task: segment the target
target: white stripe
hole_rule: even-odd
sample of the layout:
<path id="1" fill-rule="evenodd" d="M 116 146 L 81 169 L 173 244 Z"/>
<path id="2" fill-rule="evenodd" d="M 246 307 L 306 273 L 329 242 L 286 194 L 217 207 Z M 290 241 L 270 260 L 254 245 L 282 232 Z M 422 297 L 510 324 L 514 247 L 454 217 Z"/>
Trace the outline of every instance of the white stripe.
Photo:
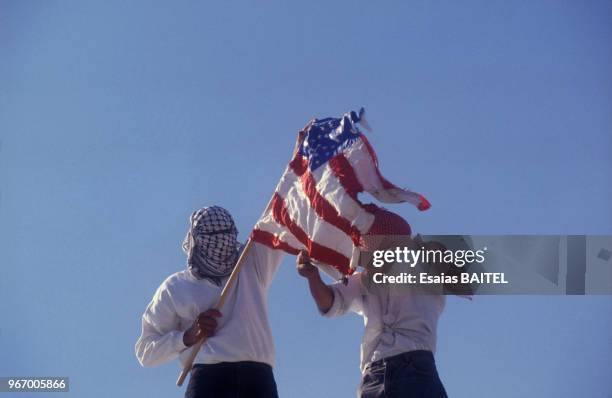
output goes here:
<path id="1" fill-rule="evenodd" d="M 263 231 L 268 232 L 274 235 L 280 240 L 284 242 L 293 248 L 301 251 L 306 249 L 306 247 L 285 227 L 281 225 L 275 221 L 272 215 L 272 211 L 270 209 L 256 224 L 255 228 Z"/>
<path id="2" fill-rule="evenodd" d="M 338 212 L 340 216 L 346 219 L 363 234 L 367 233 L 374 221 L 374 215 L 368 212 L 362 208 L 361 204 L 356 201 L 348 194 L 331 168 L 328 163 L 314 171 L 312 175 L 316 183 L 316 189 Z"/>
<path id="3" fill-rule="evenodd" d="M 312 207 L 303 189 L 298 177 L 291 168 L 287 168 L 277 187 L 277 194 L 282 197 L 290 218 L 294 222 L 307 234 L 310 240 L 338 252 L 350 259 L 353 255 L 354 245 L 351 237 L 344 232 L 322 218 L 318 216 Z M 291 233 L 288 229 L 277 224 L 273 219 L 271 210 L 257 223 L 257 228 L 273 233 L 292 246 L 301 250 L 304 246 Z M 283 229 L 280 232 L 274 228 Z"/>
<path id="4" fill-rule="evenodd" d="M 283 184 L 280 188 L 284 190 L 277 193 L 283 198 L 290 217 L 299 227 L 307 233 L 311 240 L 338 252 L 350 259 L 354 249 L 354 245 L 349 235 L 324 219 L 318 216 L 311 206 L 307 196 L 303 189 L 297 175 L 291 170 L 286 181 L 293 180 L 293 184 Z"/>
<path id="5" fill-rule="evenodd" d="M 359 181 L 365 190 L 382 202 L 391 203 L 409 202 L 417 206 L 420 202 L 420 198 L 419 194 L 401 188 L 387 189 L 383 188 L 383 184 L 376 171 L 376 166 L 363 141 L 360 139 L 345 151 L 345 156 L 353 168 Z"/>
<path id="6" fill-rule="evenodd" d="M 257 223 L 256 228 L 262 231 L 268 232 L 274 235 L 280 240 L 293 248 L 301 251 L 307 249 L 304 245 L 300 243 L 291 232 L 285 227 L 275 222 L 272 216 L 272 212 L 268 211 Z M 338 280 L 344 276 L 341 273 L 331 265 L 318 262 L 313 259 L 313 263 L 334 280 Z"/>

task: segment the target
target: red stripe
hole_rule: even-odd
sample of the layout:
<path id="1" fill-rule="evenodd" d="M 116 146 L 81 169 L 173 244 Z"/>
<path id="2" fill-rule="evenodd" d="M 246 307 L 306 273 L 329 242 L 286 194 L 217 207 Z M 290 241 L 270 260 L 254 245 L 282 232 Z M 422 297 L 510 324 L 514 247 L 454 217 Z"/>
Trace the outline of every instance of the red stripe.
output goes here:
<path id="1" fill-rule="evenodd" d="M 291 254 L 295 255 L 299 254 L 299 250 L 293 247 L 287 243 L 281 240 L 276 236 L 269 232 L 257 229 L 254 229 L 251 234 L 251 239 L 255 241 L 263 244 L 271 248 L 275 249 L 279 249 Z"/>
<path id="2" fill-rule="evenodd" d="M 300 176 L 305 172 L 307 171 L 308 166 L 308 162 L 306 158 L 298 153 L 297 152 L 294 158 L 289 164 L 289 165 L 292 169 L 296 175 Z"/>
<path id="3" fill-rule="evenodd" d="M 357 193 L 361 192 L 364 190 L 356 175 L 354 170 L 346 157 L 341 153 L 340 153 L 329 160 L 329 165 L 334 174 L 338 179 L 345 190 L 352 198 L 358 202 Z"/>
<path id="4" fill-rule="evenodd" d="M 351 274 L 351 270 L 349 266 L 350 262 L 349 258 L 338 252 L 330 248 L 311 240 L 302 228 L 291 219 L 288 211 L 285 205 L 284 200 L 277 192 L 273 197 L 271 207 L 273 217 L 275 221 L 288 229 L 308 250 L 309 256 L 317 261 L 331 265 L 345 275 Z"/>
<path id="5" fill-rule="evenodd" d="M 383 188 L 388 189 L 399 188 L 384 178 L 381 173 L 378 166 L 378 161 L 377 156 L 373 148 L 365 136 L 366 135 L 361 135 L 361 138 L 372 160 L 377 175 L 381 181 Z"/>
<path id="6" fill-rule="evenodd" d="M 340 216 L 336 208 L 319 193 L 316 188 L 317 184 L 312 174 L 307 171 L 307 167 L 303 167 L 307 161 L 303 158 L 301 163 L 296 159 L 289 164 L 295 172 L 300 178 L 301 186 L 309 201 L 311 206 L 319 217 L 341 230 L 351 238 L 355 245 L 359 245 L 361 235 L 360 231 L 356 228 L 345 218 Z"/>
<path id="7" fill-rule="evenodd" d="M 378 176 L 382 183 L 383 188 L 388 189 L 401 189 L 396 186 L 392 183 L 383 177 L 378 167 L 378 161 L 377 156 L 373 148 L 365 136 L 361 134 L 361 138 L 374 164 L 375 169 Z M 422 211 L 429 209 L 431 206 L 430 202 L 422 195 L 419 194 L 419 202 L 417 208 Z"/>
<path id="8" fill-rule="evenodd" d="M 431 208 L 431 206 L 430 202 L 422 195 L 419 194 L 419 199 L 420 201 L 418 205 L 418 209 L 421 211 L 429 210 L 427 209 Z"/>
<path id="9" fill-rule="evenodd" d="M 355 172 L 352 166 L 344 154 L 340 153 L 329 160 L 329 166 L 336 177 L 337 177 L 344 189 L 359 206 L 366 211 L 373 214 L 376 208 L 374 205 L 365 205 L 358 199 L 357 194 L 365 190 L 359 181 Z"/>

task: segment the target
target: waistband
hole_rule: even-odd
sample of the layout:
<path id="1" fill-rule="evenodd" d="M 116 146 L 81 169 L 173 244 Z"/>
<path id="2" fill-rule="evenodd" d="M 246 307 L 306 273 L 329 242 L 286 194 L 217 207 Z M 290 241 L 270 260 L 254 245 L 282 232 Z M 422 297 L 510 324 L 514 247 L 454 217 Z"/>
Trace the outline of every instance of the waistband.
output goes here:
<path id="1" fill-rule="evenodd" d="M 369 364 L 366 369 L 368 368 L 375 367 L 373 368 L 384 366 L 390 364 L 398 363 L 402 362 L 406 363 L 418 358 L 421 359 L 426 359 L 430 360 L 435 363 L 435 359 L 433 353 L 427 350 L 415 350 L 406 352 L 392 356 L 380 359 Z"/>
<path id="2" fill-rule="evenodd" d="M 234 362 L 223 362 L 208 364 L 203 364 L 199 363 L 193 365 L 192 370 L 200 370 L 214 368 L 218 369 L 225 368 L 260 368 L 273 369 L 270 365 L 266 363 L 253 361 L 238 361 Z"/>

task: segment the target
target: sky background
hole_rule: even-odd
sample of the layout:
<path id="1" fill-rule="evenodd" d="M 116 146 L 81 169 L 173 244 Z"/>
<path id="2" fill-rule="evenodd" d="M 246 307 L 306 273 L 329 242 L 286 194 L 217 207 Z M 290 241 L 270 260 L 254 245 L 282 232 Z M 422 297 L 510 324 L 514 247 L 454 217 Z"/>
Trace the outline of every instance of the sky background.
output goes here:
<path id="1" fill-rule="evenodd" d="M 0 1 L 0 376 L 70 376 L 71 397 L 180 397 L 185 391 L 174 386 L 179 370 L 178 362 L 144 370 L 137 362 L 133 346 L 140 332 L 140 317 L 158 285 L 170 274 L 183 268 L 186 260 L 180 248 L 192 210 L 217 203 L 232 211 L 244 240 L 266 204 L 290 156 L 296 132 L 312 117 L 337 116 L 365 105 L 374 132 L 369 136 L 381 160 L 381 170 L 392 181 L 427 195 L 434 207 L 421 214 L 409 205 L 392 205 L 419 233 L 538 234 L 612 234 L 612 3 L 608 1 L 322 2 L 21 1 Z M 450 297 L 440 322 L 437 360 L 441 376 L 452 397 L 612 397 L 612 296 L 565 297 L 504 297 L 478 297 L 472 302 Z M 270 291 L 269 310 L 277 351 L 276 377 L 281 397 L 353 397 L 359 382 L 359 345 L 363 326 L 357 315 L 331 320 L 320 318 L 294 265 L 294 258 L 287 256 Z"/>

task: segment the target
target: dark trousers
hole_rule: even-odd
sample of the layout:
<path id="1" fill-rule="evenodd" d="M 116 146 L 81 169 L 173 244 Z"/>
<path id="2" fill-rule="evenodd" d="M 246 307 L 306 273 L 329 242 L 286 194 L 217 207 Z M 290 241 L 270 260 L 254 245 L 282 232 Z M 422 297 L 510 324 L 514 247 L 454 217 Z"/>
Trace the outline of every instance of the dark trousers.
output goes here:
<path id="1" fill-rule="evenodd" d="M 189 383 L 186 390 L 185 398 L 278 398 L 277 389 L 271 366 L 263 363 L 244 361 L 240 362 L 225 362 L 214 364 L 195 364 L 192 370 Z"/>
<path id="2" fill-rule="evenodd" d="M 438 375 L 433 354 L 429 351 L 418 350 L 404 353 L 373 362 L 366 370 L 358 393 L 359 398 L 448 398 L 445 390 Z"/>

